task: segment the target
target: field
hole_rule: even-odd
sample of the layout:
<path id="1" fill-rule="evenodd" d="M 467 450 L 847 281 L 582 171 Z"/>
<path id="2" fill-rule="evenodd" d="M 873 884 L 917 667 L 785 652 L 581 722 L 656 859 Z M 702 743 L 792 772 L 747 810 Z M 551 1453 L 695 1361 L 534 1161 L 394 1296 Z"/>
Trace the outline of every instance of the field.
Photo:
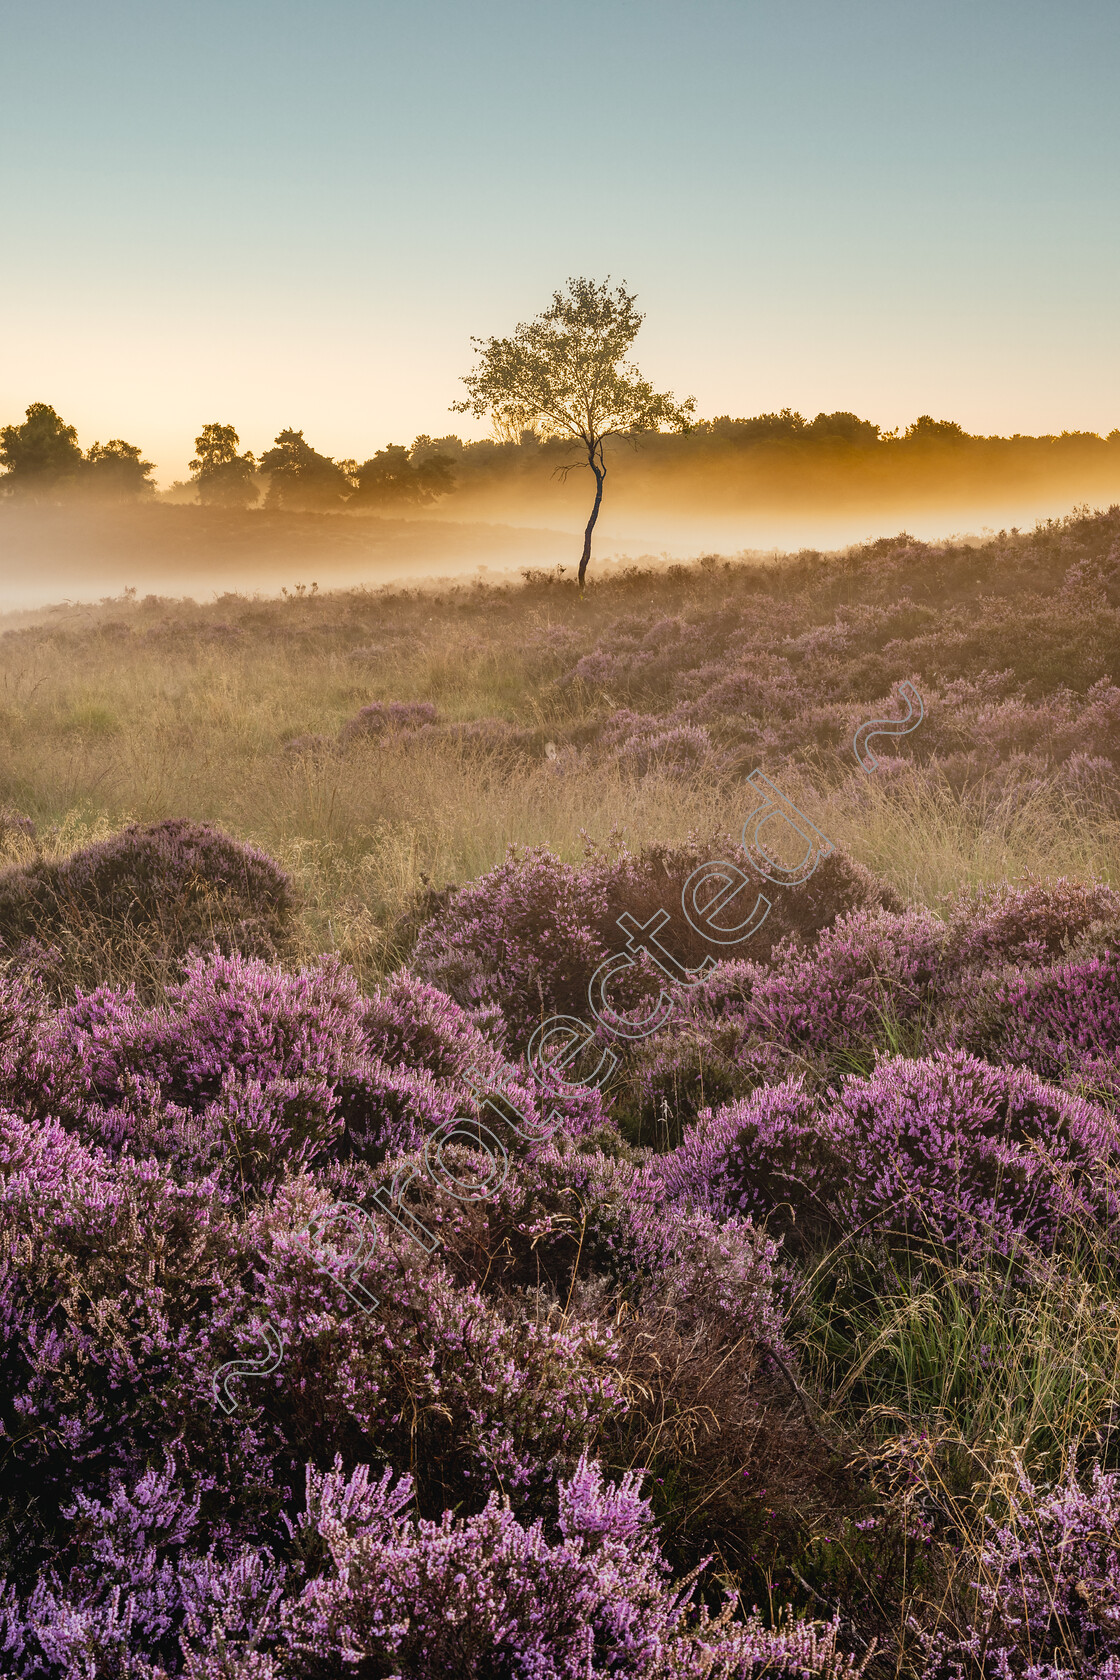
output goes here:
<path id="1" fill-rule="evenodd" d="M 1120 1676 L 1120 1130 L 1120 507 L 963 547 L 890 537 L 840 554 L 611 571 L 581 596 L 558 570 L 509 584 L 224 597 L 210 605 L 135 595 L 11 616 L 0 635 L 0 1669 L 21 1676 L 363 1677 L 726 1677 L 751 1675 Z M 612 985 L 614 1005 L 640 1014 L 672 992 L 658 1031 L 590 1035 L 563 1078 L 529 1043 L 552 1017 L 591 1019 L 587 987 L 633 926 L 666 910 L 665 945 L 702 979 L 668 989 L 646 950 Z M 739 843 L 761 769 L 832 844 L 803 883 L 766 886 Z M 733 857 L 772 904 L 754 938 L 720 946 L 684 920 L 681 894 L 694 870 Z M 901 716 L 900 682 L 921 693 L 925 717 L 908 735 L 876 739 L 870 774 L 851 748 L 861 721 Z M 424 1145 L 464 1116 L 443 1157 L 491 1193 L 454 1196 Z M 500 1115 L 514 1117 L 504 1177 L 481 1146 Z"/>

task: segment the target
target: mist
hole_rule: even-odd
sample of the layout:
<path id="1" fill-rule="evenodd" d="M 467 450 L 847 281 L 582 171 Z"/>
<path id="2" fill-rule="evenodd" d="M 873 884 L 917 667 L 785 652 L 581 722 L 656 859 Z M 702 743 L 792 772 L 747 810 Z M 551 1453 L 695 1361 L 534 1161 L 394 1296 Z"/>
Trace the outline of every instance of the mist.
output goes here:
<path id="1" fill-rule="evenodd" d="M 590 501 L 590 475 L 575 470 L 565 482 L 549 477 L 463 489 L 429 510 L 396 517 L 343 511 L 237 510 L 153 502 L 133 507 L 74 502 L 59 507 L 0 502 L 0 612 L 36 608 L 62 601 L 91 602 L 126 591 L 209 600 L 226 592 L 270 594 L 315 582 L 321 590 L 425 581 L 512 578 L 527 569 L 576 568 Z M 608 473 L 603 509 L 596 531 L 592 569 L 695 559 L 704 554 L 772 556 L 809 548 L 826 552 L 904 530 L 923 540 L 976 539 L 1002 529 L 1026 530 L 1085 505 L 1104 509 L 1120 500 L 1120 458 L 1095 471 L 1066 462 L 1066 470 L 1021 481 L 965 482 L 962 474 L 878 486 L 837 475 L 791 483 L 778 472 L 745 485 L 741 473 L 662 477 L 638 456 Z"/>

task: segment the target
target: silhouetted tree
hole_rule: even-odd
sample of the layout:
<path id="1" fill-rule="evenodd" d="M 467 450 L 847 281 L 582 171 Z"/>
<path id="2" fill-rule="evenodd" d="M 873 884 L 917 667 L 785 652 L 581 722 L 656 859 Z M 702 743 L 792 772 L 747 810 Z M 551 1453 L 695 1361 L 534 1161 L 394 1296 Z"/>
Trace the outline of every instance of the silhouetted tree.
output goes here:
<path id="1" fill-rule="evenodd" d="M 260 493 L 251 479 L 257 465 L 251 452 L 238 453 L 239 437 L 232 425 L 209 422 L 195 440 L 196 457 L 189 463 L 192 477 L 199 487 L 199 501 L 203 504 L 245 508 L 256 502 Z"/>
<path id="2" fill-rule="evenodd" d="M 19 425 L 9 425 L 0 429 L 0 461 L 6 470 L 0 483 L 6 491 L 27 495 L 36 500 L 48 499 L 75 485 L 84 465 L 75 427 L 66 424 L 49 404 L 33 403 L 26 409 L 24 422 Z"/>
<path id="3" fill-rule="evenodd" d="M 155 488 L 150 476 L 154 468 L 152 463 L 141 459 L 140 448 L 119 439 L 113 439 L 105 444 L 96 441 L 87 452 L 82 475 L 82 484 L 100 498 L 115 501 L 125 501 L 152 494 Z"/>
<path id="4" fill-rule="evenodd" d="M 819 413 L 806 430 L 806 434 L 810 439 L 825 438 L 839 438 L 851 443 L 870 446 L 879 440 L 880 428 L 872 422 L 866 421 L 847 411 L 838 411 L 829 414 Z"/>
<path id="5" fill-rule="evenodd" d="M 644 317 L 634 309 L 635 299 L 621 284 L 613 293 L 606 282 L 569 278 L 566 293 L 554 292 L 552 306 L 530 322 L 519 324 L 511 338 L 471 339 L 481 357 L 480 365 L 464 378 L 469 399 L 451 406 L 454 411 L 491 416 L 498 435 L 517 440 L 524 428 L 533 428 L 542 438 L 565 437 L 580 445 L 596 481 L 595 499 L 586 528 L 578 576 L 581 590 L 591 554 L 592 535 L 601 505 L 605 472 L 603 441 L 609 436 L 638 434 L 667 427 L 685 431 L 696 402 L 690 397 L 680 404 L 669 394 L 656 393 L 633 365 L 622 360 L 631 347 Z"/>
<path id="6" fill-rule="evenodd" d="M 968 436 L 958 423 L 950 421 L 937 421 L 928 415 L 921 415 L 905 432 L 903 441 L 931 441 L 954 442 L 967 440 Z"/>
<path id="7" fill-rule="evenodd" d="M 345 469 L 332 459 L 319 453 L 305 441 L 302 430 L 285 429 L 276 437 L 274 447 L 264 453 L 259 462 L 260 471 L 269 475 L 269 487 L 266 506 L 319 507 L 339 504 L 351 489 Z"/>
<path id="8" fill-rule="evenodd" d="M 403 446 L 391 444 L 357 468 L 355 475 L 357 487 L 352 500 L 356 505 L 378 506 L 429 505 L 439 496 L 450 492 L 455 482 L 452 462 L 449 456 L 435 449 L 430 438 L 424 434 L 415 440 L 411 451 Z"/>

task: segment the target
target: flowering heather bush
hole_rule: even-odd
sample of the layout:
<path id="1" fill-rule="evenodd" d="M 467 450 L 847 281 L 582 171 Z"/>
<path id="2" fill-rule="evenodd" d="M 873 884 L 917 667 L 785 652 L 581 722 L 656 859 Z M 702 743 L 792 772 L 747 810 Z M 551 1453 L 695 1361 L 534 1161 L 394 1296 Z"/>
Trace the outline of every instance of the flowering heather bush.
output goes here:
<path id="1" fill-rule="evenodd" d="M 1106 884 L 1070 881 L 1063 878 L 1053 881 L 1030 879 L 1020 884 L 1004 883 L 975 893 L 961 892 L 951 910 L 948 954 L 952 964 L 962 969 L 1017 961 L 1041 962 L 1059 955 L 1097 924 L 1110 924 L 1120 929 L 1120 894 Z"/>
<path id="2" fill-rule="evenodd" d="M 408 730 L 436 722 L 437 714 L 435 706 L 429 702 L 393 702 L 373 702 L 360 709 L 356 716 L 345 724 L 340 732 L 339 738 L 344 744 L 356 741 L 377 739 L 392 731 Z"/>
<path id="3" fill-rule="evenodd" d="M 705 1108 L 718 1108 L 745 1094 L 764 1081 L 761 1065 L 764 1061 L 780 1076 L 781 1052 L 776 1050 L 767 1055 L 744 1053 L 744 1041 L 738 1017 L 706 1019 L 695 1003 L 685 1006 L 679 1019 L 671 1021 L 661 1032 L 635 1046 L 615 1093 L 615 1104 L 624 1133 L 641 1144 L 666 1149 L 682 1142 L 684 1128 Z"/>
<path id="4" fill-rule="evenodd" d="M 494 1075 L 500 1060 L 489 1042 L 460 1007 L 444 993 L 404 970 L 390 977 L 373 997 L 363 999 L 360 1005 L 362 1041 L 369 1052 L 394 1065 L 402 1062 L 443 1079 L 464 1079 L 472 1066 L 481 1066 Z"/>
<path id="5" fill-rule="evenodd" d="M 792 1071 L 811 1068 L 823 1081 L 838 1068 L 871 1065 L 877 1050 L 899 1048 L 899 1040 L 933 1038 L 943 976 L 944 925 L 928 912 L 863 909 L 845 913 L 820 932 L 811 948 L 791 938 L 773 948 L 769 964 L 739 960 L 718 965 L 683 1003 L 677 1019 L 639 1049 L 630 1071 L 631 1100 L 645 1141 L 656 1140 L 658 1121 L 675 1132 L 705 1107 L 716 1107 L 765 1083 L 778 1082 Z"/>
<path id="6" fill-rule="evenodd" d="M 983 974 L 961 1004 L 957 1041 L 994 1061 L 1026 1065 L 1048 1078 L 1078 1088 L 1096 1081 L 1120 1096 L 1120 937 L 1113 948 L 1074 960 L 1049 964 L 1039 969 L 1020 964 Z"/>
<path id="7" fill-rule="evenodd" d="M 1116 963 L 1120 945 L 1120 897 L 1102 884 L 1036 881 L 957 898 L 945 923 L 926 911 L 859 910 L 836 917 L 809 948 L 791 939 L 773 949 L 768 964 L 741 960 L 721 964 L 682 1001 L 676 1017 L 654 1038 L 641 1044 L 628 1069 L 625 1111 L 646 1142 L 663 1142 L 702 1110 L 746 1095 L 756 1087 L 802 1071 L 824 1086 L 846 1072 L 867 1071 L 879 1054 L 960 1046 L 999 1064 L 1022 1065 L 1076 1092 L 1115 1100 L 1120 1080 L 1120 1009 Z"/>
<path id="8" fill-rule="evenodd" d="M 162 1010 L 106 990 L 52 1011 L 25 981 L 6 983 L 7 1077 L 17 1083 L 39 1056 L 45 1102 L 64 1105 L 70 1126 L 0 1114 L 0 1387 L 7 1454 L 0 1528 L 23 1538 L 0 1562 L 11 1578 L 0 1606 L 0 1644 L 12 1674 L 99 1672 L 199 1672 L 223 1650 L 267 1653 L 278 1674 L 318 1673 L 313 1662 L 337 1660 L 347 1625 L 377 1638 L 376 1605 L 357 1594 L 354 1568 L 327 1570 L 323 1546 L 295 1566 L 276 1513 L 300 1526 L 289 1493 L 308 1451 L 361 1466 L 371 1451 L 399 1466 L 418 1455 L 417 1493 L 436 1526 L 414 1525 L 412 1630 L 437 1625 L 453 1579 L 436 1574 L 438 1513 L 467 1494 L 467 1515 L 442 1520 L 465 1556 L 479 1534 L 528 1535 L 563 1477 L 561 1539 L 585 1532 L 597 1553 L 630 1496 L 602 1486 L 578 1457 L 624 1406 L 611 1331 L 586 1310 L 573 1323 L 535 1296 L 531 1301 L 461 1242 L 476 1217 L 507 1223 L 536 1285 L 530 1257 L 564 1183 L 635 1186 L 633 1170 L 542 1146 L 493 1205 L 474 1210 L 429 1194 L 452 1267 L 393 1234 L 361 1259 L 361 1284 L 378 1302 L 366 1317 L 340 1292 L 346 1262 L 318 1266 L 298 1233 L 310 1214 L 332 1201 L 299 1164 L 315 1157 L 276 1130 L 268 1176 L 226 1171 L 225 1147 L 208 1154 L 207 1126 L 233 1079 L 321 1102 L 345 1061 L 378 1047 L 451 1075 L 480 1041 L 452 1004 L 409 976 L 368 1002 L 336 964 L 290 977 L 248 959 L 197 958 Z M 704 1215 L 661 1209 L 631 1194 L 620 1228 L 608 1194 L 592 1240 L 608 1251 L 614 1234 L 646 1277 L 642 1309 L 703 1326 L 717 1368 L 737 1341 L 781 1340 L 771 1281 L 773 1245 L 742 1225 L 719 1231 Z M 651 1627 L 677 1603 L 666 1584 L 651 1601 L 638 1555 L 614 1558 L 592 1647 L 568 1642 L 598 1612 L 552 1621 L 548 1541 L 531 1543 L 513 1627 L 466 1605 L 464 1662 L 533 1635 L 558 1675 L 592 1656 L 592 1672 L 645 1673 Z M 703 1613 L 667 1622 L 653 1647 L 680 1676 L 705 1673 L 700 1652 L 719 1655 L 732 1675 L 768 1654 L 832 1673 L 835 1635 L 706 1622 Z M 286 1355 L 274 1375 L 238 1382 L 238 1415 L 225 1421 L 210 1399 L 210 1381 L 226 1360 L 254 1354 L 265 1321 L 277 1327 Z M 323 1178 L 360 1195 L 374 1184 L 356 1164 L 328 1163 Z M 629 1592 L 638 1606 L 624 1621 L 635 1652 L 609 1632 Z M 508 1491 L 518 1515 L 490 1500 L 495 1486 Z M 626 1517 L 617 1535 L 638 1542 L 636 1519 Z M 379 1577 L 376 1603 L 395 1589 Z"/>
<path id="9" fill-rule="evenodd" d="M 576 1094 L 554 1139 L 523 1151 L 491 1203 L 462 1205 L 428 1183 L 414 1203 L 444 1244 L 431 1256 L 387 1224 L 352 1276 L 343 1256 L 321 1262 L 300 1231 L 340 1197 L 363 1204 L 388 1175 L 412 1164 L 426 1127 L 462 1108 L 467 1076 L 503 1089 L 533 1118 L 535 1098 L 462 1010 L 428 983 L 402 973 L 368 999 L 335 959 L 290 975 L 255 958 L 196 955 L 159 1005 L 105 986 L 57 1008 L 28 979 L 5 975 L 0 991 L 2 1095 L 28 1113 L 0 1112 L 0 1417 L 7 1445 L 0 1508 L 0 1646 L 10 1673 L 204 1673 L 210 1663 L 269 1661 L 277 1674 L 317 1674 L 353 1625 L 376 1637 L 350 1568 L 330 1572 L 322 1545 L 291 1562 L 300 1515 L 291 1497 L 307 1462 L 415 1464 L 414 1552 L 436 1569 L 439 1521 L 465 1552 L 480 1534 L 532 1536 L 568 1478 L 558 1538 L 527 1542 L 533 1597 L 493 1566 L 522 1619 L 491 1625 L 478 1602 L 457 1634 L 480 1674 L 503 1640 L 535 1639 L 558 1675 L 591 1656 L 593 1672 L 648 1672 L 651 1648 L 667 1674 L 702 1675 L 717 1656 L 730 1676 L 764 1660 L 833 1673 L 835 1634 L 680 1616 L 644 1519 L 612 1566 L 602 1608 L 556 1623 L 547 1558 L 582 1529 L 596 1553 L 626 1499 L 579 1461 L 599 1440 L 619 1442 L 630 1407 L 619 1361 L 644 1372 L 636 1428 L 691 1411 L 696 1380 L 738 1402 L 783 1334 L 773 1286 L 774 1244 L 741 1220 L 719 1229 L 704 1211 L 659 1205 L 643 1194 L 635 1166 L 598 1148 L 609 1135 L 597 1092 Z M 278 1369 L 235 1380 L 236 1415 L 216 1409 L 210 1385 L 230 1360 L 253 1361 L 267 1323 L 284 1347 Z M 425 1571 L 409 1602 L 412 1630 L 439 1625 L 452 1581 Z M 743 1426 L 716 1436 L 712 1453 L 768 1452 L 773 1439 L 747 1411 Z M 656 1561 L 657 1597 L 643 1587 L 639 1539 Z M 615 1647 L 611 1628 L 630 1592 L 637 1605 Z M 633 1297 L 620 1340 L 612 1303 L 621 1289 Z M 365 1315 L 341 1285 L 360 1285 L 377 1309 Z M 600 1284 L 576 1280 L 582 1256 L 599 1267 Z M 567 1553 L 556 1565 L 569 1585 L 582 1579 Z M 569 1642 L 591 1617 L 592 1647 Z"/>
<path id="10" fill-rule="evenodd" d="M 760 971 L 738 1015 L 745 1037 L 772 1041 L 795 1050 L 816 1051 L 843 1047 L 854 1049 L 883 1039 L 884 1031 L 921 1020 L 930 1007 L 942 966 L 943 925 L 926 911 L 861 910 L 845 914 L 821 932 L 810 954 L 786 944 L 772 955 L 770 969 Z"/>
<path id="11" fill-rule="evenodd" d="M 247 1212 L 211 1178 L 181 1185 L 153 1159 L 113 1158 L 52 1123 L 35 1126 L 3 1114 L 0 1118 L 1 1222 L 7 1254 L 0 1305 L 6 1455 L 5 1518 L 45 1547 L 66 1489 L 103 1487 L 107 1476 L 144 1462 L 154 1443 L 173 1448 L 192 1468 L 198 1489 L 230 1487 L 220 1521 L 246 1538 L 292 1466 L 297 1443 L 352 1452 L 360 1441 L 401 1463 L 417 1445 L 425 1448 L 424 1485 L 430 1498 L 465 1483 L 484 1499 L 488 1485 L 503 1485 L 523 1503 L 575 1457 L 621 1397 L 612 1373 L 610 1333 L 589 1322 L 564 1327 L 557 1313 L 526 1312 L 516 1301 L 485 1300 L 470 1283 L 453 1283 L 441 1262 L 411 1245 L 377 1245 L 361 1262 L 361 1283 L 379 1302 L 374 1316 L 356 1310 L 297 1234 L 311 1212 L 331 1201 L 302 1178 Z M 241 1411 L 227 1424 L 211 1400 L 211 1378 L 225 1360 L 248 1352 L 263 1321 L 275 1324 L 289 1351 L 276 1376 L 243 1384 Z"/>
<path id="12" fill-rule="evenodd" d="M 712 757 L 711 741 L 705 729 L 691 725 L 679 725 L 644 737 L 632 737 L 615 753 L 619 763 L 643 774 L 654 768 L 670 774 L 684 775 L 708 763 Z"/>
<path id="13" fill-rule="evenodd" d="M 0 1098 L 30 1114 L 54 1117 L 115 1152 L 146 1153 L 227 1182 L 266 1189 L 298 1164 L 337 1155 L 378 1162 L 389 1155 L 418 1149 L 442 1121 L 476 1111 L 474 1089 L 490 1086 L 507 1094 L 532 1125 L 542 1117 L 539 1095 L 446 996 L 404 974 L 371 999 L 360 995 L 351 972 L 331 957 L 292 975 L 256 959 L 216 954 L 189 959 L 182 983 L 167 990 L 163 1004 L 146 1007 L 131 989 L 100 988 L 50 1012 L 29 982 L 8 978 L 0 982 L 0 1022 L 9 1036 L 0 1050 Z M 612 1129 L 596 1091 L 560 1094 L 551 1104 L 571 1136 Z"/>
<path id="14" fill-rule="evenodd" d="M 0 807 L 0 842 L 9 834 L 15 834 L 32 839 L 36 833 L 36 826 L 32 819 L 8 807 Z"/>
<path id="15" fill-rule="evenodd" d="M 587 1018 L 587 987 L 598 965 L 627 942 L 616 920 L 626 910 L 643 924 L 661 908 L 672 918 L 661 939 L 688 968 L 719 952 L 688 925 L 681 910 L 681 891 L 692 870 L 711 858 L 742 856 L 731 843 L 714 840 L 702 846 L 650 848 L 637 855 L 622 851 L 615 858 L 591 850 L 582 866 L 567 865 L 543 847 L 520 854 L 512 847 L 502 865 L 453 893 L 420 933 L 410 961 L 413 969 L 505 1037 L 511 1049 L 522 1050 L 536 1025 L 555 1012 Z M 894 906 L 894 897 L 859 866 L 835 852 L 823 860 L 809 881 L 795 891 L 773 893 L 773 907 L 751 944 L 762 961 L 783 935 L 811 938 L 843 911 L 878 902 Z M 645 958 L 615 982 L 613 993 L 622 1008 L 635 1008 L 642 996 L 659 991 L 662 981 Z"/>
<path id="16" fill-rule="evenodd" d="M 53 1569 L 22 1603 L 9 1588 L 0 1602 L 0 1639 L 13 1677 L 52 1673 L 113 1673 L 145 1680 L 313 1677 L 347 1668 L 426 1680 L 532 1674 L 543 1680 L 743 1680 L 762 1672 L 828 1680 L 857 1676 L 861 1667 L 838 1650 L 838 1625 L 791 1622 L 771 1631 L 755 1616 L 739 1626 L 692 1604 L 693 1583 L 669 1584 L 637 1473 L 612 1485 L 586 1456 L 559 1487 L 548 1522 L 521 1523 L 496 1494 L 477 1515 L 426 1520 L 413 1514 L 413 1479 L 386 1469 L 375 1479 L 363 1463 L 347 1474 L 339 1457 L 329 1471 L 306 1465 L 303 1509 L 260 1551 L 201 1548 L 197 1504 L 176 1482 L 173 1458 L 101 1501 L 81 1497 L 69 1513 L 81 1538 L 68 1572 Z"/>
<path id="17" fill-rule="evenodd" d="M 703 1209 L 660 1199 L 660 1182 L 623 1155 L 573 1148 L 563 1133 L 528 1159 L 532 1165 L 513 1172 L 492 1199 L 453 1211 L 454 1228 L 473 1246 L 493 1255 L 492 1272 L 525 1286 L 544 1278 L 562 1299 L 572 1291 L 577 1254 L 589 1262 L 592 1273 L 626 1288 L 631 1301 L 671 1308 L 683 1322 L 706 1318 L 727 1343 L 744 1336 L 752 1344 L 784 1349 L 784 1332 L 775 1293 L 776 1243 L 746 1219 L 718 1226 Z M 450 1202 L 434 1215 L 446 1225 Z"/>
<path id="18" fill-rule="evenodd" d="M 136 953 L 147 953 L 165 977 L 174 961 L 193 947 L 216 943 L 223 949 L 270 956 L 285 942 L 292 906 L 291 881 L 269 857 L 210 826 L 176 819 L 146 826 L 133 825 L 113 837 L 80 850 L 58 864 L 42 859 L 0 872 L 0 941 L 8 952 L 34 960 L 53 947 L 57 960 L 47 966 L 51 976 L 97 982 L 118 951 L 125 966 L 144 967 Z"/>
<path id="19" fill-rule="evenodd" d="M 988 1531 L 976 1557 L 975 1605 L 969 1607 L 969 1624 L 957 1639 L 944 1632 L 925 1640 L 929 1680 L 975 1672 L 999 1680 L 1116 1680 L 1120 1664 L 1120 1478 L 1093 1462 L 1087 1492 L 1078 1479 L 1075 1454 L 1070 1452 L 1061 1479 L 1051 1488 L 1035 1485 L 1019 1462 L 1005 1520 L 988 1519 Z"/>
<path id="20" fill-rule="evenodd" d="M 1106 1110 L 1046 1083 L 1025 1069 L 996 1068 L 964 1053 L 948 1051 L 923 1058 L 889 1058 L 869 1077 L 848 1076 L 837 1093 L 810 1094 L 802 1078 L 791 1078 L 699 1120 L 679 1149 L 653 1162 L 650 1180 L 669 1196 L 694 1202 L 719 1217 L 736 1210 L 767 1220 L 802 1244 L 816 1232 L 841 1234 L 872 1221 L 877 1230 L 911 1234 L 949 1245 L 1008 1251 L 1022 1237 L 1050 1244 L 1117 1218 L 1120 1129 Z"/>

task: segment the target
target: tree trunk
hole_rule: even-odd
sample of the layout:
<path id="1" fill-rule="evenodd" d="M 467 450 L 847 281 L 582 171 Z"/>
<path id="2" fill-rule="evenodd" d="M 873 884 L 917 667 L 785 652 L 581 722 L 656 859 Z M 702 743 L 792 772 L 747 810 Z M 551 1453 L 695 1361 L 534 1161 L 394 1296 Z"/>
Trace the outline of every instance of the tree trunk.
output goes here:
<path id="1" fill-rule="evenodd" d="M 595 475 L 596 483 L 596 492 L 593 507 L 585 531 L 584 544 L 578 572 L 578 584 L 581 594 L 584 588 L 586 571 L 591 557 L 592 535 L 598 516 L 602 500 L 605 471 L 602 456 L 602 443 L 589 449 L 589 462 Z"/>

